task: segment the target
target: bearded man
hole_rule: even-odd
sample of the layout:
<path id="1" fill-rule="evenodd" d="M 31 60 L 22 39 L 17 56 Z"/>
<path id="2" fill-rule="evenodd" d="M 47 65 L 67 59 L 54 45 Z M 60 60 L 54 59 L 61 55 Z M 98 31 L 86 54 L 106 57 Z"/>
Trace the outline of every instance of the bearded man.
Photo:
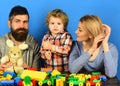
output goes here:
<path id="1" fill-rule="evenodd" d="M 10 32 L 1 37 L 0 38 L 0 59 L 8 53 L 9 49 L 9 48 L 6 44 L 6 40 L 10 39 L 11 40 L 13 41 L 15 47 L 16 46 L 17 46 L 23 43 L 26 43 L 28 46 L 28 48 L 22 52 L 24 64 L 23 65 L 24 69 L 25 68 L 33 67 L 38 69 L 39 71 L 40 67 L 40 57 L 39 52 L 40 46 L 38 42 L 36 41 L 32 35 L 28 34 L 29 30 L 28 29 L 29 18 L 29 14 L 26 8 L 21 6 L 16 6 L 12 8 L 9 15 L 8 25 L 10 29 Z M 4 64 L 1 64 L 0 62 L 0 70 L 4 70 L 4 69 L 9 67 L 12 66 L 12 63 L 8 62 Z"/>

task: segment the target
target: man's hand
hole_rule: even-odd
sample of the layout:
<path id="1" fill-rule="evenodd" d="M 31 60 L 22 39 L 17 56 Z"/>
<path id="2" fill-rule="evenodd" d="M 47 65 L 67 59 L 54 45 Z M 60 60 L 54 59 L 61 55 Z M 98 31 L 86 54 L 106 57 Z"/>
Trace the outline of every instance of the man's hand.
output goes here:
<path id="1" fill-rule="evenodd" d="M 23 68 L 29 68 L 29 67 L 24 61 L 23 66 Z"/>
<path id="2" fill-rule="evenodd" d="M 0 64 L 0 70 L 5 70 L 5 69 L 10 67 L 13 66 L 12 62 L 7 62 L 3 64 Z"/>

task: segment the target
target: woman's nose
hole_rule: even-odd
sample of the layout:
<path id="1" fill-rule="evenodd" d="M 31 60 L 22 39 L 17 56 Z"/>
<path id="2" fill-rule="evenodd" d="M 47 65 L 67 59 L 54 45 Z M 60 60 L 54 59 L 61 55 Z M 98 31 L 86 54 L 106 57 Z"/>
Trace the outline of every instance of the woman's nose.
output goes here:
<path id="1" fill-rule="evenodd" d="M 78 29 L 74 32 L 77 34 L 78 33 Z"/>

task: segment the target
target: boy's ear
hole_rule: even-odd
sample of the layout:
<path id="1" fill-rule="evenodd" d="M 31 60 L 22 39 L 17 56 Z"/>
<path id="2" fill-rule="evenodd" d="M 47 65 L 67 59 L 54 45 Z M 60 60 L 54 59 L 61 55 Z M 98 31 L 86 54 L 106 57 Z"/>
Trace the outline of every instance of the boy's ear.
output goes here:
<path id="1" fill-rule="evenodd" d="M 8 21 L 8 26 L 10 29 L 10 21 Z"/>
<path id="2" fill-rule="evenodd" d="M 13 44 L 12 40 L 8 39 L 7 41 L 6 39 L 6 43 L 9 47 L 13 47 L 14 46 L 14 42 Z"/>

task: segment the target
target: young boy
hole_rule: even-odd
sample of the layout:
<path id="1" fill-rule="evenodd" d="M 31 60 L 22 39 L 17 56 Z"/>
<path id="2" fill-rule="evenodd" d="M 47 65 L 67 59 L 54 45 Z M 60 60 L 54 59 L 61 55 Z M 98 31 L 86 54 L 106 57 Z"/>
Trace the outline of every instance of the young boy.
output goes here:
<path id="1" fill-rule="evenodd" d="M 68 71 L 68 59 L 69 53 L 71 49 L 72 42 L 72 38 L 70 34 L 67 31 L 68 18 L 65 12 L 64 12 L 60 9 L 55 9 L 48 13 L 47 17 L 46 18 L 46 22 L 48 26 L 49 30 L 47 34 L 43 37 L 42 42 L 42 44 L 40 52 L 42 58 L 46 60 L 46 65 L 47 67 L 51 67 L 53 69 L 57 69 L 57 70 L 62 72 L 63 71 Z"/>

